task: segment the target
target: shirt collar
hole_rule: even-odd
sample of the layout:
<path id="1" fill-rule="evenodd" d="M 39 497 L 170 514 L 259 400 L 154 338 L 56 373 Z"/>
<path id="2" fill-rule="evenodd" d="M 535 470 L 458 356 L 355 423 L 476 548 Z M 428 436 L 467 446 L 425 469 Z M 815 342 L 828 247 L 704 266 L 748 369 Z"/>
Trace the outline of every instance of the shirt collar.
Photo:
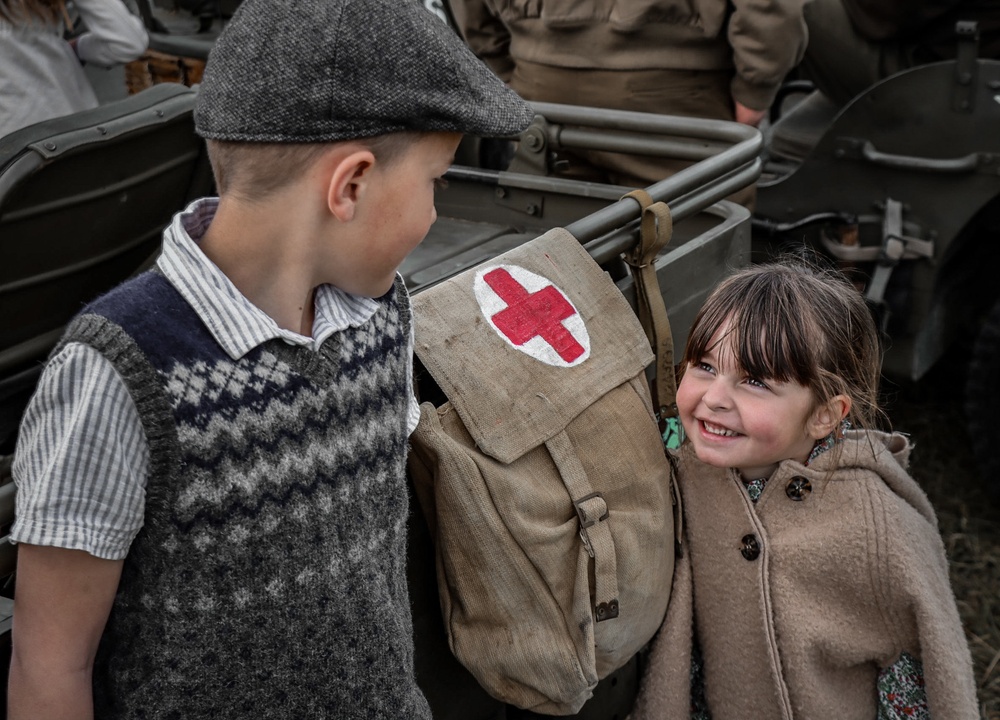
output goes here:
<path id="1" fill-rule="evenodd" d="M 279 327 L 273 319 L 243 296 L 224 273 L 204 255 L 198 245 L 212 221 L 218 206 L 218 198 L 203 198 L 192 203 L 182 212 L 177 214 L 164 232 L 163 249 L 157 263 L 158 268 L 191 306 L 216 340 L 231 358 L 238 359 L 254 348 L 272 339 L 280 339 L 288 343 L 317 350 L 328 337 L 349 327 L 356 327 L 368 321 L 378 308 L 379 302 L 372 298 L 348 294 L 331 285 L 320 285 L 315 292 L 315 317 L 312 338 Z"/>

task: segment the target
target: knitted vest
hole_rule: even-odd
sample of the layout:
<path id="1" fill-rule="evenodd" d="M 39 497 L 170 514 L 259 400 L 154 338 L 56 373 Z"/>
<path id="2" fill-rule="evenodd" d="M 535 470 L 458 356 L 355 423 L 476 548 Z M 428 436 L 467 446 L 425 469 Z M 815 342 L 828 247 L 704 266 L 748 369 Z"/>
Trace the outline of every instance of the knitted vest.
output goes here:
<path id="1" fill-rule="evenodd" d="M 121 374 L 138 408 L 151 450 L 144 524 L 126 558 L 118 594 L 99 649 L 94 681 L 96 717 L 106 720 L 121 718 L 431 718 L 414 676 L 412 628 L 405 575 L 407 499 L 404 471 L 406 449 L 408 304 L 400 286 L 386 295 L 369 323 L 331 336 L 318 352 L 273 339 L 234 362 L 216 342 L 189 305 L 161 274 L 144 274 L 91 304 L 72 324 L 64 341 L 86 342 L 103 353 Z"/>

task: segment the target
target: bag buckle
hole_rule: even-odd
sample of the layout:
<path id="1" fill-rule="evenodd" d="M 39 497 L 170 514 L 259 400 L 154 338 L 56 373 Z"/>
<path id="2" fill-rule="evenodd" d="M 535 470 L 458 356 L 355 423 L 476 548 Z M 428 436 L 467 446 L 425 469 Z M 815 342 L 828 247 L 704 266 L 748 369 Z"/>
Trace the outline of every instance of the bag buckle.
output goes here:
<path id="1" fill-rule="evenodd" d="M 579 520 L 580 528 L 579 533 L 584 546 L 590 557 L 594 558 L 594 551 L 586 529 L 609 518 L 609 510 L 601 492 L 593 492 L 573 502 Z M 584 504 L 593 501 L 589 510 Z"/>
<path id="2" fill-rule="evenodd" d="M 594 611 L 596 622 L 600 622 L 605 620 L 614 619 L 619 616 L 619 602 L 616 598 L 608 602 L 600 603 L 595 606 Z"/>

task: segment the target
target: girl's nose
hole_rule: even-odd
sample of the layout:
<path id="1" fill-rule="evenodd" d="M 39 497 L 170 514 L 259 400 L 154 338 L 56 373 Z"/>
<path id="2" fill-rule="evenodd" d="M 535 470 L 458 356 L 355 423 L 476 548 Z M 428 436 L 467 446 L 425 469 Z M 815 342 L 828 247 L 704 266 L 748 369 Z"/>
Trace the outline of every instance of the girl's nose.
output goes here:
<path id="1" fill-rule="evenodd" d="M 717 378 L 710 382 L 703 395 L 703 401 L 711 410 L 724 410 L 731 408 L 731 395 L 727 386 L 721 379 Z"/>

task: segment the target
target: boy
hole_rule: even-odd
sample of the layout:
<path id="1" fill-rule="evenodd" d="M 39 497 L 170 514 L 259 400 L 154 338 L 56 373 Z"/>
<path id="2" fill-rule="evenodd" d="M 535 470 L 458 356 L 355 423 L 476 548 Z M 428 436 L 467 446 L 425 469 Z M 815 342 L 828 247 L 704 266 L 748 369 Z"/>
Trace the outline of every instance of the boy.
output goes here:
<path id="1" fill-rule="evenodd" d="M 405 576 L 405 451 L 418 414 L 411 386 L 412 341 L 408 298 L 395 269 L 434 222 L 433 183 L 450 166 L 461 132 L 509 136 L 525 129 L 533 112 L 463 47 L 462 41 L 416 3 L 393 0 L 246 0 L 212 51 L 195 111 L 196 130 L 207 139 L 221 197 L 195 202 L 167 228 L 158 267 L 97 300 L 73 322 L 49 363 L 23 424 L 14 469 L 19 491 L 13 538 L 20 543 L 9 718 L 193 718 L 431 718 L 414 678 L 412 632 Z"/>

